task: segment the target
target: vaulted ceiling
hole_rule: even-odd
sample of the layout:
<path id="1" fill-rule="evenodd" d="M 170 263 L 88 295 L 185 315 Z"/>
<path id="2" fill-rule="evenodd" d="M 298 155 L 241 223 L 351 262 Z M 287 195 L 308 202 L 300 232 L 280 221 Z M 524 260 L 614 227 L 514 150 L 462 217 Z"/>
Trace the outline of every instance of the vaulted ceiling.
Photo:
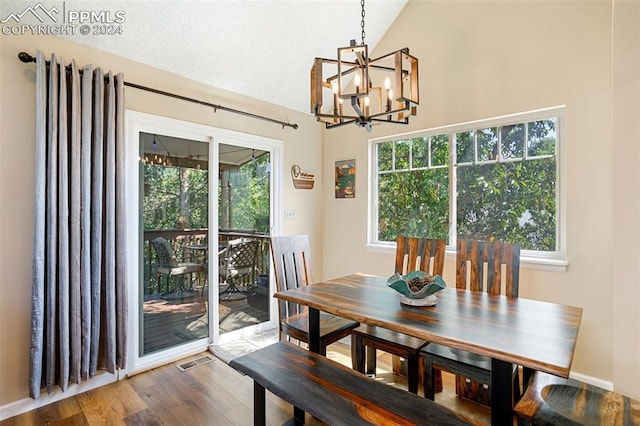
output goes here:
<path id="1" fill-rule="evenodd" d="M 122 35 L 83 35 L 78 32 L 63 37 L 74 42 L 153 66 L 209 85 L 249 96 L 298 111 L 309 112 L 309 74 L 314 57 L 336 58 L 338 47 L 348 46 L 351 39 L 361 42 L 361 5 L 359 0 L 220 0 L 198 1 L 119 1 L 95 2 L 66 0 L 65 5 L 66 11 L 80 9 L 109 11 L 113 15 L 117 11 L 124 11 L 125 22 L 121 24 Z M 367 0 L 365 7 L 366 42 L 371 50 L 385 34 L 408 0 Z M 146 85 L 151 82 L 133 82 Z"/>

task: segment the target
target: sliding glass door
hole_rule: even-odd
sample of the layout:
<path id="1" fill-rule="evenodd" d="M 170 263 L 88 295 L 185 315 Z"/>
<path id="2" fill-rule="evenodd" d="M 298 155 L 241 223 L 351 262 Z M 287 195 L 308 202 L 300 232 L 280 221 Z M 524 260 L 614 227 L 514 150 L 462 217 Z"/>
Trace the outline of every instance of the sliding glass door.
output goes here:
<path id="1" fill-rule="evenodd" d="M 209 335 L 208 306 L 206 289 L 208 282 L 207 251 L 209 236 L 209 166 L 208 143 L 173 137 L 162 134 L 140 133 L 140 175 L 142 190 L 140 213 L 142 236 L 141 240 L 143 283 L 140 296 L 141 303 L 140 352 L 141 356 L 182 345 L 199 339 L 207 339 Z"/>
<path id="2" fill-rule="evenodd" d="M 269 248 L 269 238 L 271 219 L 271 155 L 269 151 L 253 148 L 220 143 L 218 159 L 218 214 L 219 268 L 218 272 L 219 284 L 219 334 L 222 335 L 267 322 L 270 318 L 269 269 L 270 265 Z"/>
<path id="3" fill-rule="evenodd" d="M 278 229 L 277 211 L 282 172 L 282 141 L 134 112 L 127 111 L 127 203 L 128 207 L 127 228 L 127 279 L 130 283 L 129 300 L 129 372 L 143 371 L 192 353 L 206 350 L 208 346 L 230 341 L 276 327 L 277 321 L 270 267 L 269 236 Z"/>

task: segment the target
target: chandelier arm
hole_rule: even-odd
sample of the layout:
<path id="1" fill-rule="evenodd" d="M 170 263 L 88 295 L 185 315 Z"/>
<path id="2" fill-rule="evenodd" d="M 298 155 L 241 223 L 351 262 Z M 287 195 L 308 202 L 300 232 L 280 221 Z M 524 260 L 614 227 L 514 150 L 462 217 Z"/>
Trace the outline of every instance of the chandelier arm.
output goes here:
<path id="1" fill-rule="evenodd" d="M 330 123 L 325 123 L 325 128 L 329 129 L 331 128 L 340 127 L 349 124 L 356 123 L 357 121 L 357 119 L 354 119 L 346 121 L 339 123 L 332 124 Z"/>
<path id="2" fill-rule="evenodd" d="M 337 115 L 326 113 L 320 113 L 316 114 L 317 119 L 318 118 L 339 119 L 351 119 L 355 120 L 360 118 L 359 116 L 349 115 Z"/>
<path id="3" fill-rule="evenodd" d="M 370 121 L 383 123 L 400 124 L 409 124 L 409 119 L 408 117 L 401 120 L 391 120 L 383 119 L 371 118 L 371 120 Z"/>

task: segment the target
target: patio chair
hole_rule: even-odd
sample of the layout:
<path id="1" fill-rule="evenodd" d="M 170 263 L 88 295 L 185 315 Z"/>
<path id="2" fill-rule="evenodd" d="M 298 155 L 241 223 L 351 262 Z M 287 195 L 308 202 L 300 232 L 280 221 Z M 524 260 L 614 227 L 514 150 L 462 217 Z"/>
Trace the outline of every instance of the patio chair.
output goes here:
<path id="1" fill-rule="evenodd" d="M 352 333 L 352 356 L 353 368 L 365 374 L 365 359 L 366 361 L 366 375 L 376 375 L 376 350 L 378 349 L 394 355 L 395 370 L 399 370 L 399 356 L 407 361 L 407 372 L 408 390 L 413 393 L 417 393 L 420 379 L 420 349 L 429 342 L 382 328 L 368 325 L 361 325 Z M 436 275 L 442 275 L 446 248 L 446 241 L 442 239 L 433 239 L 398 236 L 395 263 L 395 273 L 404 274 L 417 270 L 421 270 Z"/>
<path id="2" fill-rule="evenodd" d="M 169 291 L 169 279 L 172 277 L 179 277 L 184 278 L 185 274 L 189 276 L 189 283 L 192 283 L 191 274 L 198 273 L 206 271 L 206 265 L 202 263 L 184 262 L 178 261 L 168 241 L 160 236 L 150 241 L 155 250 L 157 261 L 156 278 L 158 289 L 160 289 L 160 278 L 163 274 L 166 278 L 166 290 Z M 173 291 L 181 291 L 185 289 L 184 280 L 178 286 L 177 282 Z"/>
<path id="3" fill-rule="evenodd" d="M 310 248 L 308 235 L 270 237 L 270 241 L 275 271 L 276 291 L 284 291 L 312 284 Z M 280 341 L 293 339 L 309 344 L 309 324 L 308 307 L 280 300 L 278 304 Z M 326 356 L 326 350 L 327 346 L 349 335 L 360 323 L 329 314 L 320 312 L 320 354 Z"/>
<path id="4" fill-rule="evenodd" d="M 248 296 L 248 291 L 237 287 L 245 285 L 248 289 L 248 284 L 255 284 L 256 280 L 256 261 L 259 245 L 259 240 L 251 238 L 240 238 L 228 241 L 226 247 L 219 252 L 219 273 L 220 282 L 224 281 L 228 285 L 220 294 L 223 299 L 232 299 L 234 294 L 243 297 Z"/>
<path id="5" fill-rule="evenodd" d="M 456 265 L 456 288 L 474 291 L 484 291 L 493 295 L 501 295 L 503 283 L 506 297 L 514 298 L 518 297 L 520 253 L 520 245 L 502 242 L 487 242 L 472 240 L 459 240 L 457 246 Z M 456 393 L 462 397 L 488 405 L 490 401 L 491 365 L 491 358 L 433 343 L 431 343 L 420 351 L 424 361 L 424 396 L 434 401 L 434 377 L 436 368 L 456 374 Z M 518 366 L 514 364 L 513 375 L 514 399 L 519 399 L 520 393 Z M 484 273 L 486 267 L 486 280 Z"/>

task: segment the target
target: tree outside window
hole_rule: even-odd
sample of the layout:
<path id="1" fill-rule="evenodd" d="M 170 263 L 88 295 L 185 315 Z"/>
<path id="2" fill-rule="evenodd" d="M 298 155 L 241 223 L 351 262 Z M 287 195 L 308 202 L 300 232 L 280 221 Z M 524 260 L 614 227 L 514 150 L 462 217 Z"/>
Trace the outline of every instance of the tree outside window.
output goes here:
<path id="1" fill-rule="evenodd" d="M 375 222 L 374 242 L 394 242 L 397 235 L 404 235 L 448 239 L 450 245 L 454 245 L 456 239 L 502 240 L 521 244 L 523 249 L 535 252 L 555 252 L 559 251 L 558 188 L 558 115 L 551 114 L 546 117 L 494 125 L 488 119 L 485 125 L 466 128 L 462 126 L 450 126 L 451 131 L 427 132 L 409 138 L 389 139 L 374 143 L 376 174 L 374 193 L 377 216 Z"/>

